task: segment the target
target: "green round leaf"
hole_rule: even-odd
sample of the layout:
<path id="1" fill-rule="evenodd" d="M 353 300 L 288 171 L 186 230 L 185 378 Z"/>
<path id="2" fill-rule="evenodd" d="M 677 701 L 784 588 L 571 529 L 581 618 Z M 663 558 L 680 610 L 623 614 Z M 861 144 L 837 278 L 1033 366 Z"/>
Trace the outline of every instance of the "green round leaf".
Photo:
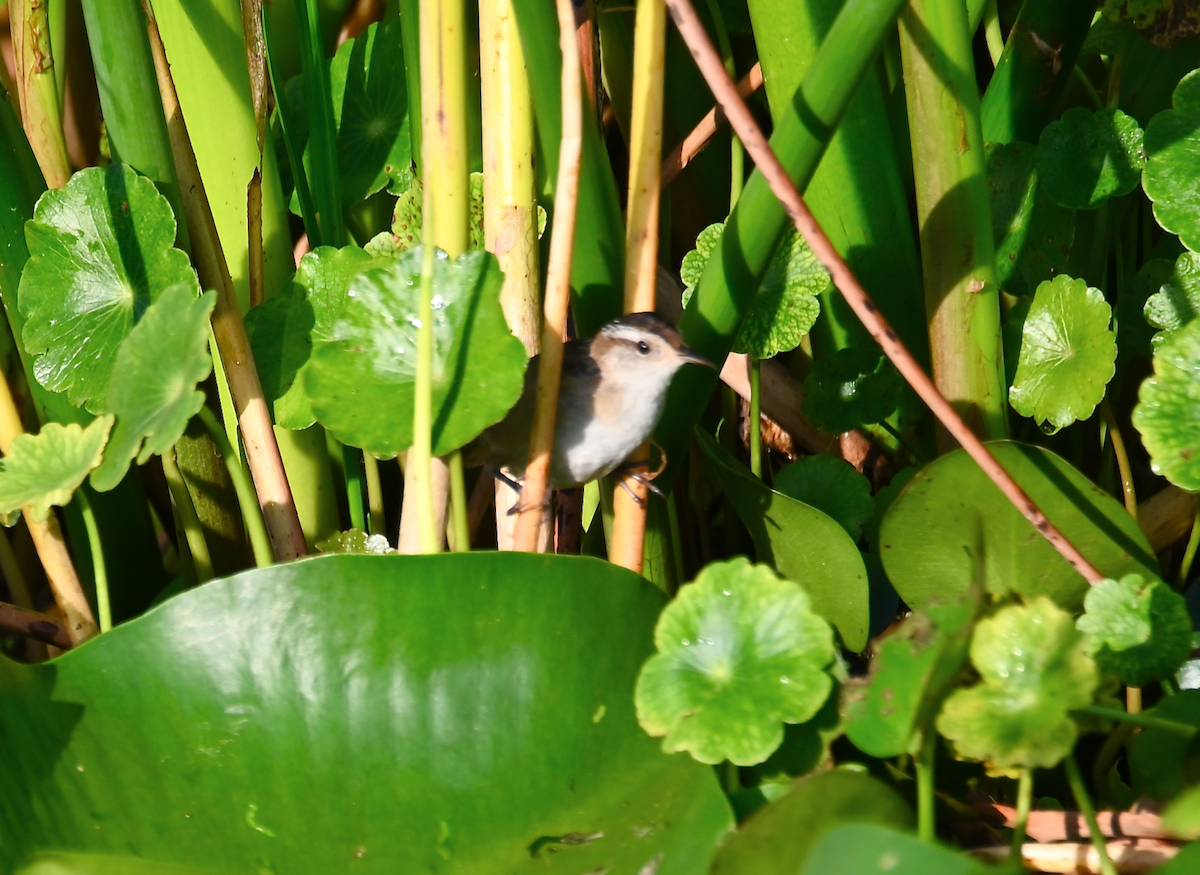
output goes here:
<path id="1" fill-rule="evenodd" d="M 1153 360 L 1155 374 L 1144 381 L 1139 391 L 1139 402 L 1134 409 L 1132 419 L 1150 456 L 1153 470 L 1180 488 L 1193 492 L 1200 491 L 1200 430 L 1196 427 L 1200 419 L 1200 320 L 1194 320 L 1157 348 Z"/>
<path id="2" fill-rule="evenodd" d="M 1172 101 L 1173 108 L 1157 113 L 1147 125 L 1145 143 L 1147 159 L 1142 182 L 1147 197 L 1153 202 L 1155 218 L 1163 228 L 1178 235 L 1185 246 L 1194 251 L 1200 251 L 1200 190 L 1184 182 L 1200 178 L 1200 71 L 1193 71 L 1181 80 L 1175 90 Z"/>
<path id="3" fill-rule="evenodd" d="M 845 825 L 829 831 L 815 846 L 805 863 L 800 875 L 830 875 L 834 873 L 852 873 L 858 875 L 967 875 L 980 872 L 980 864 L 966 853 L 956 853 L 949 849 L 888 827 L 872 824 L 857 823 Z M 993 871 L 989 866 L 984 872 Z"/>
<path id="4" fill-rule="evenodd" d="M 1037 147 L 1026 143 L 1015 142 L 1008 144 L 986 144 L 989 185 L 992 195 L 993 224 L 996 241 L 995 262 L 1000 287 L 1010 294 L 1020 297 L 1031 295 L 1039 283 L 1051 279 L 1064 269 L 1074 240 L 1075 212 L 1060 206 L 1051 200 L 1040 183 L 1037 171 Z"/>
<path id="5" fill-rule="evenodd" d="M 327 340 L 316 343 L 305 378 L 305 388 L 318 420 L 341 441 L 384 457 L 392 457 L 411 445 L 422 252 L 416 247 L 387 268 L 371 270 L 352 279 L 345 304 Z M 510 334 L 498 300 L 503 278 L 493 255 L 476 250 L 450 260 L 441 251 L 435 260 L 432 388 L 433 398 L 433 452 L 439 456 L 461 447 L 506 414 L 521 393 L 526 363 L 524 346 Z"/>
<path id="6" fill-rule="evenodd" d="M 847 737 L 863 752 L 878 758 L 888 758 L 915 752 L 920 748 L 924 732 L 938 711 L 967 656 L 978 599 L 966 598 L 950 604 L 932 604 L 906 618 L 900 628 L 877 645 L 867 686 L 851 692 L 846 705 Z"/>
<path id="7" fill-rule="evenodd" d="M 1076 106 L 1063 114 L 1062 118 L 1047 125 L 1039 140 L 1038 171 L 1045 190 L 1056 203 L 1069 209 L 1095 209 L 1111 197 L 1127 194 L 1137 186 L 1146 162 L 1142 132 L 1135 119 L 1116 109 L 1105 109 L 1094 112 Z"/>
<path id="8" fill-rule="evenodd" d="M 1091 587 L 1084 600 L 1085 613 L 1077 622 L 1077 628 L 1084 634 L 1100 668 L 1117 676 L 1124 685 L 1140 687 L 1150 682 L 1169 678 L 1187 659 L 1191 651 L 1192 623 L 1184 598 L 1157 579 L 1145 580 L 1141 575 L 1129 574 L 1118 580 L 1106 579 Z"/>
<path id="9" fill-rule="evenodd" d="M 365 247 L 370 254 L 381 257 L 394 258 L 421 243 L 423 222 L 423 187 L 419 178 L 398 198 L 394 209 L 391 229 L 376 236 Z M 469 209 L 468 250 L 481 250 L 486 249 L 483 224 L 483 175 L 475 171 L 469 175 Z M 544 212 L 539 206 L 539 237 L 544 224 Z"/>
<path id="10" fill-rule="evenodd" d="M 1025 605 L 1012 605 L 979 622 L 970 643 L 970 660 L 983 680 L 971 688 L 956 691 L 947 700 L 937 720 L 938 731 L 952 742 L 958 758 L 985 761 L 995 770 L 1053 767 L 1072 751 L 1078 732 L 1069 712 L 1090 704 L 1098 683 L 1098 672 L 1070 615 L 1042 596 Z"/>
<path id="11" fill-rule="evenodd" d="M 743 322 L 733 346 L 734 351 L 764 359 L 795 348 L 816 322 L 820 312 L 819 295 L 833 287 L 829 275 L 803 238 L 792 229 L 785 234 L 767 269 L 751 307 Z M 719 242 L 725 226 L 718 222 L 704 229 L 697 238 L 696 248 L 685 255 L 681 267 L 681 279 L 686 287 L 681 301 L 686 306 L 697 285 L 709 257 Z"/>
<path id="12" fill-rule="evenodd" d="M 892 504 L 881 525 L 879 552 L 891 582 L 912 609 L 958 597 L 981 577 L 986 591 L 999 597 L 1015 591 L 1026 599 L 1043 594 L 1069 610 L 1080 609 L 1089 585 L 1027 521 L 962 449 L 945 455 L 919 471 Z M 1058 529 L 1102 572 L 1113 577 L 1131 573 L 1158 577 L 1157 562 L 1145 536 L 1123 506 L 1056 455 L 1042 448 L 1009 441 L 994 441 L 986 446 Z"/>
<path id="13" fill-rule="evenodd" d="M 288 429 L 305 429 L 316 420 L 304 389 L 303 379 L 315 343 L 327 341 L 346 300 L 350 282 L 355 276 L 369 269 L 387 267 L 395 260 L 390 257 L 374 257 L 369 253 L 353 245 L 340 248 L 320 247 L 305 254 L 290 284 L 278 294 L 248 312 L 246 325 L 265 396 L 273 408 L 275 424 Z"/>
<path id="14" fill-rule="evenodd" d="M 1143 263 L 1135 275 L 1127 293 L 1119 297 L 1117 307 L 1118 355 L 1131 351 L 1148 358 L 1152 355 L 1155 341 L 1164 339 L 1163 333 L 1155 331 L 1150 322 L 1150 313 L 1147 308 L 1148 300 L 1157 297 L 1169 284 L 1174 288 L 1175 263 L 1165 258 L 1153 258 Z M 1160 306 L 1156 302 L 1155 311 Z"/>
<path id="15" fill-rule="evenodd" d="M 682 588 L 674 601 L 665 608 L 654 631 L 657 654 L 643 666 L 634 692 L 639 722 L 651 736 L 664 736 L 663 749 L 668 752 L 687 750 L 700 762 L 717 763 L 726 760 L 746 766 L 762 762 L 783 742 L 783 723 L 803 723 L 815 715 L 832 689 L 832 679 L 825 669 L 833 660 L 833 635 L 829 625 L 812 611 L 808 596 L 797 584 L 779 579 L 771 569 L 740 558 L 707 566 L 693 584 Z"/>
<path id="16" fill-rule="evenodd" d="M 1110 329 L 1111 309 L 1098 289 L 1088 287 L 1085 281 L 1061 275 L 1039 285 L 1023 324 L 1018 364 L 1009 395 L 1010 405 L 1019 413 L 1060 428 L 1090 417 L 1104 396 L 1107 385 L 1114 375 L 1117 349 L 1115 333 Z"/>
<path id="17" fill-rule="evenodd" d="M 870 481 L 845 460 L 825 455 L 813 455 L 801 458 L 783 468 L 774 478 L 773 486 L 776 491 L 816 508 L 839 522 L 856 543 L 861 537 L 863 526 L 872 516 L 874 509 Z"/>
<path id="18" fill-rule="evenodd" d="M 862 651 L 867 644 L 870 618 L 868 578 L 862 555 L 840 524 L 825 513 L 767 487 L 727 453 L 714 438 L 697 429 L 695 435 L 700 446 L 712 463 L 723 490 L 753 539 L 757 558 L 775 567 L 783 576 L 800 584 L 811 598 L 814 610 L 836 628 L 845 646 L 856 653 Z"/>
<path id="19" fill-rule="evenodd" d="M 245 873 L 414 872 L 458 873 L 637 872 L 654 860 L 659 875 L 701 875 L 732 818 L 711 770 L 683 757 L 666 757 L 637 725 L 631 698 L 638 669 L 652 649 L 652 629 L 666 599 L 639 576 L 594 559 L 478 553 L 436 556 L 326 556 L 254 571 L 195 588 L 46 665 L 20 665 L 0 659 L 0 737 L 22 754 L 0 772 L 0 865 L 7 872 L 34 852 L 134 853 L 145 860 Z"/>
<path id="20" fill-rule="evenodd" d="M 1155 347 L 1171 338 L 1177 331 L 1200 315 L 1200 256 L 1186 251 L 1176 261 L 1168 277 L 1161 284 L 1159 289 L 1147 299 L 1143 311 L 1146 322 L 1161 330 L 1151 340 Z"/>
<path id="21" fill-rule="evenodd" d="M 862 425 L 882 422 L 895 411 L 904 383 L 890 361 L 878 351 L 848 348 L 817 358 L 804 384 L 803 413 L 819 429 L 834 433 L 846 432 Z"/>
<path id="22" fill-rule="evenodd" d="M 198 295 L 199 285 L 185 253 L 173 248 L 176 226 L 170 206 L 151 181 L 124 164 L 114 164 L 106 168 L 88 168 L 73 175 L 65 188 L 47 192 L 38 202 L 33 219 L 25 225 L 30 256 L 22 275 L 19 294 L 21 314 L 26 318 L 22 339 L 33 358 L 36 378 L 48 390 L 66 393 L 71 403 L 99 413 L 104 406 L 118 349 L 136 322 L 165 288 L 184 282 Z"/>
<path id="23" fill-rule="evenodd" d="M 1129 764 L 1134 791 L 1162 802 L 1168 801 L 1182 793 L 1187 787 L 1200 783 L 1200 731 L 1190 738 L 1155 727 L 1145 727 L 1134 737 L 1130 749 Z M 1200 729 L 1200 690 L 1183 690 L 1173 696 L 1165 697 L 1154 707 L 1144 712 L 1147 716 L 1168 720 Z"/>
<path id="24" fill-rule="evenodd" d="M 91 474 L 91 485 L 100 492 L 112 489 L 124 478 L 132 458 L 142 465 L 152 456 L 166 451 L 180 439 L 189 421 L 204 405 L 205 395 L 196 385 L 207 377 L 212 367 L 208 351 L 209 318 L 217 297 L 212 291 L 197 298 L 189 284 L 178 284 L 165 290 L 131 331 L 117 355 L 106 408 L 118 418 L 101 465 Z"/>
<path id="25" fill-rule="evenodd" d="M 37 435 L 21 434 L 12 440 L 8 454 L 0 460 L 0 514 L 10 514 L 28 505 L 31 517 L 37 522 L 47 518 L 50 506 L 64 506 L 93 468 L 98 465 L 113 422 L 112 416 L 100 416 L 85 428 L 75 424 L 47 423 Z"/>

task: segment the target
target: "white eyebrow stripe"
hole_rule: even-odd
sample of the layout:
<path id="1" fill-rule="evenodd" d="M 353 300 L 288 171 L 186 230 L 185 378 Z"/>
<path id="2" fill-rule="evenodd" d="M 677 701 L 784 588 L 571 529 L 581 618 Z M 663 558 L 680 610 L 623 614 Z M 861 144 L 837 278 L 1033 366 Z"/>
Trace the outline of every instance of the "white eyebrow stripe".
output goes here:
<path id="1" fill-rule="evenodd" d="M 611 325 L 604 328 L 604 333 L 613 338 L 632 342 L 636 342 L 645 338 L 648 332 L 644 330 L 624 325 Z"/>

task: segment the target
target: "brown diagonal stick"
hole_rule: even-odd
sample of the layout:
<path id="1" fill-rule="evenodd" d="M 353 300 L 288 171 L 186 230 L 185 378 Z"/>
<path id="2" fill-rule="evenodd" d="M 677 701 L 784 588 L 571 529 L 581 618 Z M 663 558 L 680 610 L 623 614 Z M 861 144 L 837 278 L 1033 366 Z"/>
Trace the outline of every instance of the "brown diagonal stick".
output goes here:
<path id="1" fill-rule="evenodd" d="M 720 106 L 715 106 L 707 113 L 686 137 L 665 158 L 662 165 L 660 186 L 664 189 L 675 179 L 697 154 L 702 151 L 719 128 L 727 119 Z M 762 86 L 764 82 L 760 64 L 756 63 L 753 68 L 737 83 L 738 94 L 744 98 L 749 96 Z"/>
<path id="2" fill-rule="evenodd" d="M 279 561 L 290 561 L 308 552 L 273 430 L 263 391 L 207 196 L 191 144 L 165 52 L 149 0 L 142 0 L 172 151 L 180 187 L 180 195 L 189 230 L 197 271 L 203 286 L 217 290 L 217 302 L 210 321 L 222 363 L 225 367 L 249 466 L 275 557 Z"/>
<path id="3" fill-rule="evenodd" d="M 1012 503 L 1076 570 L 1094 585 L 1105 577 L 1059 532 L 956 413 L 890 327 L 820 227 L 747 108 L 688 0 L 664 0 L 680 33 L 717 100 L 760 171 L 794 223 L 866 328 L 933 413 Z"/>

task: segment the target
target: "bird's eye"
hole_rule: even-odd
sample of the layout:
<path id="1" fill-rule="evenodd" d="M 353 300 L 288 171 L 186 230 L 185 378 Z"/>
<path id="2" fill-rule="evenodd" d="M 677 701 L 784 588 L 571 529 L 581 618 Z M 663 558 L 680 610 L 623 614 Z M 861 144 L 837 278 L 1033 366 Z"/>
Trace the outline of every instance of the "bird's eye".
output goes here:
<path id="1" fill-rule="evenodd" d="M 650 348 L 648 344 L 644 341 L 639 341 L 637 344 L 638 351 L 643 355 L 649 354 Z"/>

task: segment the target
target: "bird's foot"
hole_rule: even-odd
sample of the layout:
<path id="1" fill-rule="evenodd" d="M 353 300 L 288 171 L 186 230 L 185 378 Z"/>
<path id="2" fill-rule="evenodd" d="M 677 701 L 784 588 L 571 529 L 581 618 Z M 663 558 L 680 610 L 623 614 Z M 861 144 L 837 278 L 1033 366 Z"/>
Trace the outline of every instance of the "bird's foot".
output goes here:
<path id="1" fill-rule="evenodd" d="M 653 446 L 659 449 L 660 457 L 657 467 L 652 470 L 639 471 L 640 467 L 649 469 L 650 463 L 649 459 L 643 460 L 628 460 L 616 469 L 617 473 L 623 474 L 627 477 L 636 481 L 661 498 L 665 498 L 664 492 L 652 482 L 666 469 L 667 459 L 666 453 L 657 444 L 652 442 Z M 644 500 L 634 492 L 623 477 L 618 481 L 639 507 L 645 507 Z"/>

